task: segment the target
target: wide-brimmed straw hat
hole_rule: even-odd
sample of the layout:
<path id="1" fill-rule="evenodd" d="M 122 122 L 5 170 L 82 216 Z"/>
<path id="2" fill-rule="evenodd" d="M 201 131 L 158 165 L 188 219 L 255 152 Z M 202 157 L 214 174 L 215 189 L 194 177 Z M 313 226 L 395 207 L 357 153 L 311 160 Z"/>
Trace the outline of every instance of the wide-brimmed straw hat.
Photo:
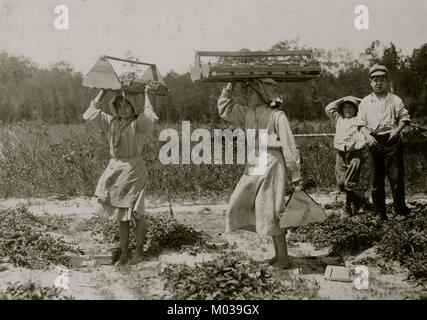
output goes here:
<path id="1" fill-rule="evenodd" d="M 354 105 L 356 109 L 356 113 L 358 111 L 358 107 L 360 103 L 360 100 L 357 98 L 353 96 L 348 96 L 344 97 L 342 102 L 338 105 L 338 112 L 341 114 L 343 114 L 343 110 L 342 110 L 345 103 L 350 103 Z"/>

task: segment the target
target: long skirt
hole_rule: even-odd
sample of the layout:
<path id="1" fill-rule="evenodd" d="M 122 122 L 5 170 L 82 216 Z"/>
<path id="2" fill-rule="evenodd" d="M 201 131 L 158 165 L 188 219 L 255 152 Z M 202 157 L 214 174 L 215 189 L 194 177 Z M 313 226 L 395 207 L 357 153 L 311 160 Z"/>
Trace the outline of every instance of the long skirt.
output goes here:
<path id="1" fill-rule="evenodd" d="M 273 149 L 267 149 L 267 169 L 264 174 L 258 175 L 249 175 L 249 164 L 245 169 L 244 173 L 237 185 L 231 197 L 227 213 L 226 232 L 232 232 L 239 229 L 254 231 L 264 235 L 277 236 L 285 232 L 279 228 L 279 221 L 277 217 L 285 208 L 285 197 L 286 169 L 283 156 L 280 151 Z"/>

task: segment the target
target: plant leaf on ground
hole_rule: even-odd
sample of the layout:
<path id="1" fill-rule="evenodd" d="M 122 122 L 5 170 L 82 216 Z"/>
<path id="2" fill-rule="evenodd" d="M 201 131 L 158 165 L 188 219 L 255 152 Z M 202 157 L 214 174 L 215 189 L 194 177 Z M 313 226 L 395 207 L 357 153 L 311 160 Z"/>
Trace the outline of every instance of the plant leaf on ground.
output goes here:
<path id="1" fill-rule="evenodd" d="M 394 260 L 398 261 L 403 265 L 408 268 L 411 277 L 425 281 L 427 280 L 427 203 L 411 202 L 411 217 L 399 224 L 389 224 L 378 246 L 378 250 L 386 260 Z"/>
<path id="2" fill-rule="evenodd" d="M 194 230 L 191 226 L 186 225 L 179 222 L 174 218 L 161 216 L 154 217 L 150 216 L 145 216 L 147 224 L 147 231 L 145 247 L 145 251 L 149 253 L 158 253 L 163 248 L 179 248 L 190 245 L 197 246 L 202 246 L 206 243 L 207 235 L 203 232 Z M 114 243 L 120 241 L 119 228 L 117 222 L 100 216 L 97 216 L 90 219 L 87 225 L 95 239 L 98 235 L 100 241 L 110 243 Z M 136 241 L 134 229 L 134 223 L 131 223 L 130 246 L 133 250 L 136 246 Z"/>
<path id="3" fill-rule="evenodd" d="M 51 264 L 61 264 L 69 267 L 69 259 L 66 254 L 71 252 L 78 253 L 83 253 L 79 247 L 73 244 L 64 241 L 62 237 L 56 237 L 51 234 L 56 228 L 30 213 L 25 207 L 14 209 L 0 210 L 0 231 L 1 235 L 0 244 L 0 258 L 12 263 L 16 266 L 26 267 L 33 269 L 47 268 Z"/>
<path id="4" fill-rule="evenodd" d="M 269 270 L 250 261 L 245 260 L 242 256 L 224 254 L 217 259 L 199 264 L 193 267 L 184 264 L 168 266 L 161 275 L 166 279 L 165 288 L 173 294 L 173 299 L 231 300 L 239 299 L 292 299 L 313 298 L 317 296 L 318 284 L 313 285 L 307 280 L 300 278 L 285 283 L 277 280 Z"/>
<path id="5" fill-rule="evenodd" d="M 8 287 L 4 291 L 0 291 L 0 300 L 74 300 L 73 296 L 65 296 L 62 294 L 62 290 L 55 287 L 44 287 L 32 281 L 29 281 L 24 283 L 18 282 L 12 284 L 8 284 Z"/>
<path id="6" fill-rule="evenodd" d="M 295 241 L 295 238 L 301 237 L 302 233 L 306 238 L 306 240 L 314 245 L 316 249 L 331 248 L 331 253 L 342 253 L 362 251 L 372 246 L 376 241 L 380 240 L 381 232 L 380 234 L 381 227 L 372 216 L 367 215 L 359 216 L 357 220 L 346 218 L 343 219 L 336 215 L 329 215 L 323 222 L 295 228 L 293 232 L 297 234 L 296 236 L 291 235 L 291 241 Z"/>
<path id="7" fill-rule="evenodd" d="M 375 244 L 379 245 L 377 251 L 386 261 L 398 261 L 409 270 L 410 276 L 424 282 L 427 278 L 427 204 L 415 201 L 410 203 L 411 211 L 410 217 L 406 220 L 402 222 L 398 222 L 393 219 L 383 223 L 377 223 L 374 216 L 368 215 L 360 215 L 354 218 L 346 218 L 342 219 L 335 215 L 331 215 L 323 222 L 301 227 L 295 228 L 290 238 L 291 244 L 303 236 L 304 238 L 318 249 L 329 247 L 335 254 L 352 253 L 370 248 Z M 386 211 L 390 212 L 392 206 L 388 206 Z"/>

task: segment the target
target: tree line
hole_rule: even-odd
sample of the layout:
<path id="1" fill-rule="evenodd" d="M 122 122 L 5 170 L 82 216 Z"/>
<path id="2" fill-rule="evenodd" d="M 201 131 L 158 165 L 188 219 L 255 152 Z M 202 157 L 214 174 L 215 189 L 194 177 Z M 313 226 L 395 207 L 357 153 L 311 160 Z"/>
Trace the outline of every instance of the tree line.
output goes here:
<path id="1" fill-rule="evenodd" d="M 316 58 L 321 64 L 322 70 L 320 76 L 308 82 L 302 83 L 281 83 L 280 88 L 285 100 L 283 108 L 291 119 L 308 120 L 324 118 L 324 106 L 329 102 L 344 95 L 365 96 L 371 92 L 368 80 L 368 68 L 377 62 L 384 65 L 390 70 L 391 90 L 403 99 L 413 117 L 426 116 L 427 96 L 427 43 L 413 50 L 412 54 L 405 56 L 392 42 L 383 47 L 379 41 L 375 41 L 357 57 L 353 56 L 349 50 L 342 48 L 327 51 L 319 48 L 309 48 L 300 45 L 297 38 L 276 43 L 269 49 L 278 50 L 312 49 Z M 13 56 L 3 52 L 0 56 L 0 121 L 7 123 L 25 120 L 29 121 L 34 120 L 50 123 L 68 124 L 81 122 L 83 113 L 96 91 L 82 86 L 83 74 L 74 71 L 68 63 L 60 62 L 47 68 L 41 68 L 27 58 Z M 170 90 L 169 95 L 155 98 L 154 105 L 162 122 L 177 122 L 184 120 L 207 123 L 215 123 L 219 121 L 216 108 L 217 101 L 223 83 L 192 83 L 189 73 L 179 74 L 172 70 L 166 74 L 164 78 Z"/>

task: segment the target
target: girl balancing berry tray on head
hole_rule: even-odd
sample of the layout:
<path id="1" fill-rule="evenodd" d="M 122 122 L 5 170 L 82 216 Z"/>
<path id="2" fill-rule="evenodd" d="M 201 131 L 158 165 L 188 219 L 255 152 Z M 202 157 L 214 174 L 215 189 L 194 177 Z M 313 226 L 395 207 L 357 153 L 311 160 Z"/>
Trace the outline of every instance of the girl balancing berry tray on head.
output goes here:
<path id="1" fill-rule="evenodd" d="M 154 64 L 125 59 L 117 58 L 105 55 L 100 57 L 92 68 L 83 80 L 83 86 L 91 88 L 130 92 L 137 94 L 144 94 L 145 86 L 149 85 L 150 89 L 148 93 L 155 95 L 167 95 L 168 89 L 156 65 Z"/>
<path id="2" fill-rule="evenodd" d="M 308 50 L 295 50 L 291 51 L 244 51 L 236 52 L 214 51 L 195 51 L 195 64 L 191 71 L 191 79 L 195 82 L 219 82 L 246 81 L 250 79 L 261 78 L 271 78 L 278 82 L 302 82 L 310 80 L 320 75 L 320 65 L 318 61 L 314 60 L 312 51 Z M 201 62 L 201 57 L 216 57 L 216 61 Z"/>

